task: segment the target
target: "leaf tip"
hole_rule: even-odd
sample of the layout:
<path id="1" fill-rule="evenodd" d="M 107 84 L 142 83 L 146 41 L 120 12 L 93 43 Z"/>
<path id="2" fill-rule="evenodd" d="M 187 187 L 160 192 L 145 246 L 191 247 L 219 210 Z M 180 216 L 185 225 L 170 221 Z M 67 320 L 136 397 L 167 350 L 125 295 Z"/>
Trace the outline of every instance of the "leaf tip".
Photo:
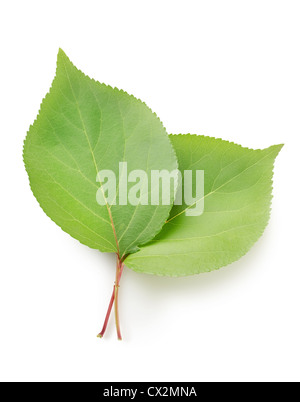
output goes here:
<path id="1" fill-rule="evenodd" d="M 59 48 L 58 52 L 58 56 L 56 57 L 60 58 L 63 57 L 67 57 L 65 52 L 64 52 L 62 48 Z"/>
<path id="2" fill-rule="evenodd" d="M 283 142 L 282 144 L 278 144 L 277 146 L 278 148 L 278 152 L 282 151 L 281 150 L 285 145 Z"/>
<path id="3" fill-rule="evenodd" d="M 275 154 L 274 157 L 275 160 L 276 158 L 284 146 L 286 144 L 276 144 L 278 145 L 274 145 L 269 148 L 272 149 L 273 149 Z"/>
<path id="4" fill-rule="evenodd" d="M 66 54 L 62 49 L 63 48 L 59 48 L 57 56 L 57 66 L 59 66 L 61 64 L 70 63 L 71 65 L 71 62 L 69 58 Z"/>

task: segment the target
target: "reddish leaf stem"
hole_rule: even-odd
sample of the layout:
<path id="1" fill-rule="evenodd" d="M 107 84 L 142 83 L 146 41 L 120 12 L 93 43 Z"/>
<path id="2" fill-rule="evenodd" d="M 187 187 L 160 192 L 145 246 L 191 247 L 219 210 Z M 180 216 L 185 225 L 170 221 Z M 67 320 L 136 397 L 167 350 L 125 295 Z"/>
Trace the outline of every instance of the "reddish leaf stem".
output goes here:
<path id="1" fill-rule="evenodd" d="M 103 337 L 106 330 L 109 319 L 111 312 L 114 301 L 115 295 L 115 286 L 114 286 L 112 294 L 109 305 L 106 315 L 102 330 L 101 331 L 97 336 L 100 338 L 102 338 Z"/>
<path id="2" fill-rule="evenodd" d="M 115 301 L 115 316 L 116 326 L 118 338 L 120 340 L 122 340 L 120 328 L 119 316 L 118 301 L 118 290 L 120 286 L 120 281 L 124 266 L 124 263 L 120 260 L 118 255 L 117 257 L 116 278 L 112 294 L 108 308 L 103 326 L 101 331 L 97 336 L 101 339 L 104 335 L 107 327 L 111 312 L 114 303 Z"/>

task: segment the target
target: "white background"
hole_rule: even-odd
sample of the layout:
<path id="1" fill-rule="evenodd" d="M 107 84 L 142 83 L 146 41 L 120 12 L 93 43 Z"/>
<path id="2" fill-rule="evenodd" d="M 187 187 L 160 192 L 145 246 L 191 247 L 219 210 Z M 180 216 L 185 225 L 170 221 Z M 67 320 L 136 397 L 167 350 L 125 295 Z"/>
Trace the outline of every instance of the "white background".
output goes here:
<path id="1" fill-rule="evenodd" d="M 0 223 L 1 227 L 0 278 L 0 380 L 43 381 L 63 380 L 86 381 L 300 381 L 300 327 L 299 318 L 300 294 L 299 229 L 300 39 L 300 2 L 287 0 L 155 1 L 28 1 L 1 2 L 0 19 L 1 61 L 0 65 L 1 137 L 0 157 L 1 171 Z M 117 341 L 112 319 L 105 339 L 95 338 L 101 328 L 114 281 L 114 257 L 84 247 L 59 229 L 40 209 L 30 190 L 22 161 L 22 143 L 55 74 L 56 55 L 60 46 L 75 64 L 90 76 L 100 81 L 123 89 L 145 101 L 161 118 L 169 133 L 196 133 L 219 137 L 250 147 L 261 148 L 284 142 L 285 146 L 276 162 L 271 221 L 263 237 L 243 259 L 220 271 L 193 277 L 173 279 L 148 276 L 125 270 L 120 291 L 121 322 L 124 341 Z"/>

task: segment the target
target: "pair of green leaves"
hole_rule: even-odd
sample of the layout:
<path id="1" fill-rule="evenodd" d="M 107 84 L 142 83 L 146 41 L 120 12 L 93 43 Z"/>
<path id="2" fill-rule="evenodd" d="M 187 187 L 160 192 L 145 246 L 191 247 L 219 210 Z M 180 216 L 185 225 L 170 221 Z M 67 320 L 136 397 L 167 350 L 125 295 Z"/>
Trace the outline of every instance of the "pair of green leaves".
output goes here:
<path id="1" fill-rule="evenodd" d="M 193 135 L 168 135 L 160 120 L 144 103 L 122 91 L 99 83 L 86 76 L 73 65 L 61 49 L 58 55 L 56 76 L 49 92 L 43 101 L 37 119 L 30 128 L 24 146 L 24 159 L 32 190 L 40 205 L 48 216 L 66 232 L 87 246 L 106 252 L 115 252 L 126 265 L 136 271 L 160 275 L 179 276 L 205 272 L 222 267 L 238 259 L 247 252 L 262 234 L 268 222 L 271 201 L 273 166 L 281 145 L 262 150 L 252 150 L 218 139 Z M 102 205 L 97 204 L 96 193 L 101 185 L 96 179 L 98 172 L 103 169 L 114 171 L 118 182 L 120 162 L 127 162 L 128 170 L 144 170 L 149 177 L 152 170 L 205 170 L 204 213 L 200 216 L 189 216 L 185 214 L 188 205 Z M 118 188 L 117 198 L 123 189 Z"/>

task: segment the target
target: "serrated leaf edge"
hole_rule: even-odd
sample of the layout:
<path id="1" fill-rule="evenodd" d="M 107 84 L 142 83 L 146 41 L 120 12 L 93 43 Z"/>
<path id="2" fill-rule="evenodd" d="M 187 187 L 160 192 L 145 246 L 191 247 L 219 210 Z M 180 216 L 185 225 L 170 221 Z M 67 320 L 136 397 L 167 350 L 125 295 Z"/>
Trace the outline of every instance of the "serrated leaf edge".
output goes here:
<path id="1" fill-rule="evenodd" d="M 257 240 L 253 242 L 251 246 L 242 250 L 235 260 L 231 262 L 220 267 L 217 265 L 212 265 L 213 268 L 202 271 L 195 270 L 194 272 L 189 272 L 188 274 L 184 272 L 180 272 L 173 275 L 147 271 L 137 268 L 138 264 L 131 263 L 130 265 L 126 265 L 126 258 L 124 261 L 125 265 L 129 268 L 138 273 L 142 273 L 156 276 L 165 277 L 170 277 L 174 278 L 191 276 L 210 272 L 219 270 L 224 268 L 237 262 L 249 252 L 260 239 L 263 235 L 269 223 L 271 215 L 272 208 L 273 192 L 274 187 L 273 182 L 276 156 L 277 157 L 284 144 L 278 144 L 270 147 L 278 147 L 278 151 L 275 155 L 273 165 L 270 184 L 270 201 L 266 223 L 265 225 L 259 233 Z M 246 147 L 236 143 L 218 138 L 203 135 L 191 134 L 169 134 L 170 137 L 182 137 L 189 136 L 206 138 L 228 143 L 229 144 L 237 146 L 240 148 L 245 149 L 252 151 L 262 151 L 269 148 L 261 149 L 254 149 Z M 152 242 L 150 240 L 147 244 Z"/>
<path id="2" fill-rule="evenodd" d="M 29 132 L 33 127 L 37 121 L 41 111 L 44 103 L 50 94 L 57 75 L 57 71 L 59 66 L 59 57 L 65 57 L 72 65 L 72 66 L 86 78 L 92 81 L 97 85 L 103 86 L 109 88 L 114 91 L 121 93 L 130 97 L 136 102 L 142 103 L 155 117 L 159 121 L 162 126 L 164 130 L 169 143 L 170 149 L 170 155 L 174 157 L 176 164 L 175 168 L 178 169 L 178 162 L 177 158 L 176 153 L 170 140 L 166 129 L 164 125 L 160 119 L 154 111 L 144 102 L 140 99 L 129 93 L 121 89 L 100 82 L 90 77 L 77 67 L 72 62 L 63 50 L 60 47 L 59 49 L 56 62 L 56 70 L 54 78 L 52 81 L 50 88 L 42 100 L 39 107 L 37 115 L 33 122 L 29 127 L 26 133 L 26 136 L 23 142 L 23 150 L 22 155 L 23 161 L 28 177 L 29 185 L 31 190 L 34 195 L 29 177 L 29 173 L 27 169 L 27 164 L 25 161 L 25 153 L 26 141 L 27 141 Z M 104 252 L 114 253 L 116 250 L 112 251 L 107 248 L 107 250 L 103 246 L 101 250 L 97 247 L 88 246 L 72 236 L 71 237 L 78 241 L 83 245 L 88 247 L 94 249 Z M 50 217 L 35 196 L 34 196 L 42 210 L 62 231 L 70 236 L 68 232 L 67 232 Z M 147 244 L 150 240 L 145 243 L 142 243 L 137 246 L 129 253 L 123 254 L 122 258 L 138 251 L 139 251 L 140 247 Z M 157 235 L 162 229 L 165 223 L 164 221 L 155 233 L 152 239 L 154 239 Z"/>

